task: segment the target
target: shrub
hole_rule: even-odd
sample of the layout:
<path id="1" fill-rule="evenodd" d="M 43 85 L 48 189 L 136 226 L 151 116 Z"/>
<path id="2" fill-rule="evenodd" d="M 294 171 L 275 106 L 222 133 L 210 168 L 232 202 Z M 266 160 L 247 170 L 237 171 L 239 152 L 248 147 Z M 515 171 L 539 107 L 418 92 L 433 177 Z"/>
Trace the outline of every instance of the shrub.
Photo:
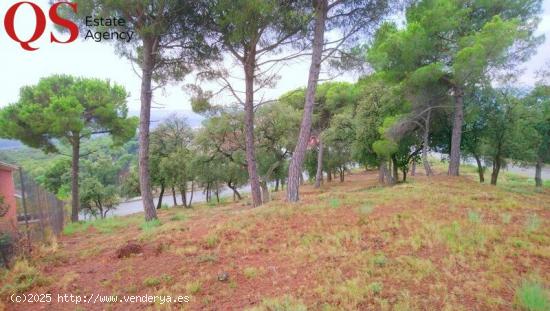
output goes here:
<path id="1" fill-rule="evenodd" d="M 30 264 L 27 260 L 21 260 L 16 262 L 12 270 L 6 272 L 0 279 L 2 284 L 4 284 L 0 290 L 0 296 L 17 293 L 25 292 L 35 287 L 47 285 L 50 282 L 48 278 L 44 277 L 38 269 Z"/>
<path id="2" fill-rule="evenodd" d="M 371 292 L 376 295 L 380 294 L 380 293 L 382 290 L 382 284 L 378 282 L 374 282 L 369 285 L 369 287 Z"/>
<path id="3" fill-rule="evenodd" d="M 547 292 L 540 283 L 533 281 L 524 281 L 520 287 L 516 291 L 515 298 L 517 303 L 523 310 L 530 311 L 541 311 L 550 310 L 550 304 Z"/>
<path id="4" fill-rule="evenodd" d="M 251 279 L 257 276 L 259 272 L 257 268 L 251 267 L 247 267 L 243 269 L 243 273 L 246 278 Z"/>
<path id="5" fill-rule="evenodd" d="M 219 240 L 219 238 L 217 234 L 209 234 L 206 238 L 205 240 L 207 247 L 212 248 L 218 244 Z"/>
<path id="6" fill-rule="evenodd" d="M 198 281 L 194 281 L 187 283 L 186 287 L 187 291 L 191 293 L 192 294 L 196 294 L 201 290 L 202 286 L 201 282 L 197 280 Z"/>
<path id="7" fill-rule="evenodd" d="M 143 280 L 143 285 L 147 287 L 155 287 L 159 285 L 160 285 L 161 281 L 159 278 L 155 277 L 149 277 Z"/>

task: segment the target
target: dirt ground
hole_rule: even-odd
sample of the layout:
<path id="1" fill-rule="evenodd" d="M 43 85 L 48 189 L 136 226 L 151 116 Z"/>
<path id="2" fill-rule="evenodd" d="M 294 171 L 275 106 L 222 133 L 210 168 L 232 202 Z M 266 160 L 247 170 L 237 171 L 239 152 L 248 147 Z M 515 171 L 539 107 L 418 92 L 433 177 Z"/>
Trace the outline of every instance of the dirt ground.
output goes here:
<path id="1" fill-rule="evenodd" d="M 140 215 L 118 218 L 108 226 L 90 226 L 80 232 L 65 234 L 49 246 L 38 249 L 32 262 L 46 281 L 25 293 L 52 294 L 52 303 L 8 303 L 4 306 L 9 310 L 239 310 L 253 308 L 260 310 L 458 310 L 509 310 L 517 307 L 516 290 L 526 280 L 537 280 L 548 288 L 550 280 L 550 191 L 527 193 L 477 183 L 472 177 L 459 178 L 411 176 L 409 182 L 391 187 L 378 187 L 376 172 L 364 172 L 346 176 L 346 182 L 327 183 L 319 190 L 307 185 L 302 188 L 300 204 L 292 205 L 282 201 L 283 193 L 275 193 L 273 202 L 258 208 L 250 208 L 246 201 L 225 203 L 218 206 L 198 206 L 192 209 L 176 208 L 160 211 L 160 226 L 144 228 Z M 98 295 L 136 296 L 151 295 L 188 296 L 188 303 L 58 303 L 58 293 L 94 297 Z"/>

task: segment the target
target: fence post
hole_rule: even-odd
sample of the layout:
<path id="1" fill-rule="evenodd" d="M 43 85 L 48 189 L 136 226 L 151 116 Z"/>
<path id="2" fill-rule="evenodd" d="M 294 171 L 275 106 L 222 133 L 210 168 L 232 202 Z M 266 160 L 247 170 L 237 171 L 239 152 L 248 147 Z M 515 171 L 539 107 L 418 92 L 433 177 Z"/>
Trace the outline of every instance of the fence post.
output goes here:
<path id="1" fill-rule="evenodd" d="M 20 180 L 21 184 L 21 199 L 23 208 L 25 215 L 25 225 L 26 229 L 27 243 L 28 251 L 30 254 L 31 250 L 31 247 L 30 232 L 28 220 L 28 215 L 26 203 L 26 195 L 24 178 L 22 169 L 23 168 L 19 167 Z"/>

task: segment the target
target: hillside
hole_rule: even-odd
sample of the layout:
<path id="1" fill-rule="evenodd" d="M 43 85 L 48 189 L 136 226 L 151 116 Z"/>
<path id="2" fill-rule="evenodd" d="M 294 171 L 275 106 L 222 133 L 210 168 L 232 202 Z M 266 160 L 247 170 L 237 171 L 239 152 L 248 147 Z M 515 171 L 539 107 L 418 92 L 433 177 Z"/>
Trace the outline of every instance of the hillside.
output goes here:
<path id="1" fill-rule="evenodd" d="M 331 182 L 318 191 L 306 185 L 301 205 L 289 205 L 280 200 L 281 192 L 273 202 L 253 210 L 243 203 L 226 203 L 220 206 L 198 206 L 191 210 L 176 208 L 160 211 L 160 224 L 144 226 L 140 215 L 67 227 L 63 236 L 49 246 L 37 250 L 31 263 L 22 262 L 2 280 L 4 295 L 15 290 L 30 293 L 53 293 L 71 293 L 77 295 L 189 295 L 190 302 L 179 305 L 144 303 L 131 303 L 131 309 L 238 310 L 390 310 L 508 310 L 525 305 L 525 297 L 550 286 L 550 188 L 537 194 L 525 179 L 509 175 L 503 176 L 500 186 L 478 185 L 473 175 L 457 178 L 412 176 L 410 182 L 392 187 L 378 187 L 376 172 L 356 172 L 343 183 Z M 44 304 L 8 304 L 8 310 L 75 310 L 75 304 L 55 304 L 51 306 Z M 78 304 L 79 310 L 127 310 L 130 305 L 125 303 L 98 304 Z"/>

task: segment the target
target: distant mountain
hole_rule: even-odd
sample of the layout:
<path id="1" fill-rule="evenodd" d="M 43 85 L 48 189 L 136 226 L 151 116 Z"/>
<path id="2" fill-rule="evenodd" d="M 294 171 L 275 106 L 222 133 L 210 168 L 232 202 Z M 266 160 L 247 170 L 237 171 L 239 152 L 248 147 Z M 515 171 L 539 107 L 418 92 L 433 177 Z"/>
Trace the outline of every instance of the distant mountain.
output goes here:
<path id="1" fill-rule="evenodd" d="M 160 123 L 168 118 L 173 116 L 184 117 L 188 120 L 190 126 L 194 128 L 200 127 L 201 123 L 205 118 L 197 114 L 192 111 L 188 110 L 177 110 L 155 109 L 151 109 L 151 128 L 154 128 Z M 140 114 L 139 111 L 134 110 L 130 110 L 129 113 L 130 116 L 135 116 L 139 117 Z"/>

